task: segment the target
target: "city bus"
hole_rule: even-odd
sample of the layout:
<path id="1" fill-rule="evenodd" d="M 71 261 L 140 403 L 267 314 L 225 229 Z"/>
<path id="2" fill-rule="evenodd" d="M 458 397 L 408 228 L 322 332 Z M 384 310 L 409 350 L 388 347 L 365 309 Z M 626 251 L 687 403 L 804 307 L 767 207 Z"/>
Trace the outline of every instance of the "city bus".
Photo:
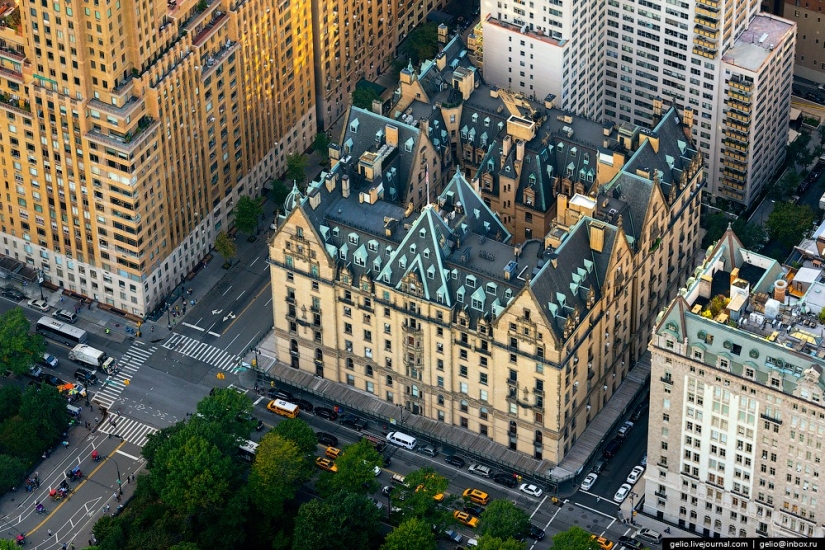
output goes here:
<path id="1" fill-rule="evenodd" d="M 85 344 L 88 339 L 88 333 L 84 330 L 78 328 L 69 324 L 58 321 L 50 317 L 43 316 L 37 322 L 35 328 L 36 333 L 61 342 L 67 345 L 74 346 L 78 344 Z"/>
<path id="2" fill-rule="evenodd" d="M 238 455 L 241 459 L 247 462 L 253 462 L 255 458 L 259 444 L 255 442 L 250 440 L 246 440 L 239 446 Z"/>
<path id="3" fill-rule="evenodd" d="M 288 418 L 297 418 L 299 411 L 299 407 L 296 405 L 280 399 L 278 399 L 270 402 L 267 406 L 267 410 Z"/>

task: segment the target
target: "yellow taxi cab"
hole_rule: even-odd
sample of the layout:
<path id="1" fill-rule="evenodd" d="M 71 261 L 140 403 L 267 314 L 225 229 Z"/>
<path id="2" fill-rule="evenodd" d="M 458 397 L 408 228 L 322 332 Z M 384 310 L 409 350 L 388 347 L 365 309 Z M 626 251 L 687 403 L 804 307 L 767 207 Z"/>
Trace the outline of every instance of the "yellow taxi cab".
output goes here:
<path id="1" fill-rule="evenodd" d="M 483 506 L 485 506 L 489 503 L 490 499 L 488 494 L 478 489 L 472 488 L 467 488 L 463 493 L 463 497 Z"/>
<path id="2" fill-rule="evenodd" d="M 317 467 L 323 470 L 335 473 L 337 471 L 337 467 L 334 462 L 327 458 L 322 457 L 318 457 L 315 462 Z"/>
<path id="3" fill-rule="evenodd" d="M 607 539 L 603 537 L 595 535 L 591 535 L 591 540 L 595 540 L 599 545 L 602 550 L 612 550 L 614 546 L 614 542 Z"/>
<path id="4" fill-rule="evenodd" d="M 457 510 L 453 512 L 453 517 L 459 522 L 469 527 L 474 528 L 478 526 L 479 519 L 476 517 L 464 512 Z"/>
<path id="5" fill-rule="evenodd" d="M 445 496 L 442 492 L 437 494 L 433 495 L 433 499 L 438 502 L 440 502 L 444 500 Z M 415 492 L 420 492 L 418 491 L 426 490 L 425 485 L 422 484 L 417 486 Z"/>
<path id="6" fill-rule="evenodd" d="M 341 452 L 341 450 L 337 448 L 331 446 L 326 448 L 325 453 L 326 456 L 333 460 L 338 458 Z"/>

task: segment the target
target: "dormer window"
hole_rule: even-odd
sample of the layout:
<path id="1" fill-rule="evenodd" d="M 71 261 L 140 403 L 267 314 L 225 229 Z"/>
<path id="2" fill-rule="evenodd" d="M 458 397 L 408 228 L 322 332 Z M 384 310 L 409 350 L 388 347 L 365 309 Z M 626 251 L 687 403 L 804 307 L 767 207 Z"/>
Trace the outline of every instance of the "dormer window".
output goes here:
<path id="1" fill-rule="evenodd" d="M 358 119 L 357 118 L 353 120 L 352 120 L 350 124 L 350 132 L 354 134 L 357 134 L 359 123 Z"/>
<path id="2" fill-rule="evenodd" d="M 349 233 L 348 235 L 348 239 L 349 243 L 353 245 L 357 245 L 359 241 L 359 236 L 355 233 Z"/>
<path id="3" fill-rule="evenodd" d="M 472 116 L 472 121 L 473 123 L 477 123 L 478 121 L 478 115 L 477 113 L 473 113 Z"/>
<path id="4" fill-rule="evenodd" d="M 471 275 L 467 276 L 466 281 L 467 286 L 471 288 L 475 288 L 476 286 L 476 279 L 474 276 Z"/>
<path id="5" fill-rule="evenodd" d="M 484 122 L 484 126 L 489 128 L 491 120 L 490 117 L 485 117 Z"/>
<path id="6" fill-rule="evenodd" d="M 486 291 L 488 294 L 495 295 L 497 291 L 497 286 L 496 284 L 491 282 L 492 283 L 487 283 L 486 287 Z"/>
<path id="7" fill-rule="evenodd" d="M 426 236 L 426 229 L 424 229 L 422 228 L 419 232 L 420 239 L 421 238 L 425 238 Z"/>
<path id="8" fill-rule="evenodd" d="M 414 140 L 413 138 L 409 138 L 405 143 L 405 151 L 408 152 L 412 152 L 413 150 L 414 144 Z"/>
<path id="9" fill-rule="evenodd" d="M 530 174 L 528 177 L 529 184 L 531 185 L 535 185 L 537 180 L 535 174 Z"/>
<path id="10" fill-rule="evenodd" d="M 576 157 L 577 152 L 577 148 L 576 147 L 572 147 L 570 151 L 570 153 L 572 157 Z"/>

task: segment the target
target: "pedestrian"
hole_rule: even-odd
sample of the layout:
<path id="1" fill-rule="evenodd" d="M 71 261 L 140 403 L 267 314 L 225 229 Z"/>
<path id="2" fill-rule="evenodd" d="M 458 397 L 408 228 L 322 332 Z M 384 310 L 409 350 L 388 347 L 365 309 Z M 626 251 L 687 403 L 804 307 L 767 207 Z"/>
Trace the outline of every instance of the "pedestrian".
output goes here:
<path id="1" fill-rule="evenodd" d="M 68 441 L 63 441 L 62 444 L 64 447 L 65 448 L 67 449 L 69 445 Z"/>
<path id="2" fill-rule="evenodd" d="M 64 542 L 62 545 L 62 550 L 67 550 L 67 543 Z"/>
<path id="3" fill-rule="evenodd" d="M 60 300 L 61 303 L 64 302 L 64 297 L 62 296 L 61 295 Z"/>
<path id="4" fill-rule="evenodd" d="M 151 332 L 155 332 L 154 331 L 155 328 L 153 324 L 151 327 Z"/>
<path id="5" fill-rule="evenodd" d="M 104 505 L 104 512 L 107 513 L 108 513 L 109 509 L 110 509 L 110 505 L 109 504 L 105 504 L 107 505 Z"/>
<path id="6" fill-rule="evenodd" d="M 48 537 L 51 537 L 52 536 L 52 532 L 51 529 L 47 529 Z"/>
<path id="7" fill-rule="evenodd" d="M 121 498 L 120 494 L 116 494 L 117 501 L 120 502 L 121 502 Z"/>
<path id="8" fill-rule="evenodd" d="M 35 481 L 37 489 L 38 488 L 40 487 L 40 483 L 39 479 L 36 479 Z"/>

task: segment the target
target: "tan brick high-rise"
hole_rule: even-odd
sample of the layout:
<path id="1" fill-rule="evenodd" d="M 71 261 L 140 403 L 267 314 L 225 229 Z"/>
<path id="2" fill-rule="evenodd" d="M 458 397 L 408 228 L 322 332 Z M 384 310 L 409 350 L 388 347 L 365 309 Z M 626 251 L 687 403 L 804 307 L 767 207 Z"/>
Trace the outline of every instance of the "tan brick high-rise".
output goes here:
<path id="1" fill-rule="evenodd" d="M 308 0 L 272 4 L 258 0 L 197 2 L 190 0 L 166 3 L 129 0 L 94 0 L 82 3 L 76 1 L 20 4 L 22 23 L 0 31 L 0 100 L 0 142 L 4 184 L 0 229 L 5 234 L 2 253 L 39 269 L 53 283 L 134 314 L 144 314 L 157 305 L 208 251 L 217 233 L 225 227 L 238 195 L 260 193 L 268 180 L 284 172 L 284 154 L 307 149 L 315 129 L 311 15 Z"/>

